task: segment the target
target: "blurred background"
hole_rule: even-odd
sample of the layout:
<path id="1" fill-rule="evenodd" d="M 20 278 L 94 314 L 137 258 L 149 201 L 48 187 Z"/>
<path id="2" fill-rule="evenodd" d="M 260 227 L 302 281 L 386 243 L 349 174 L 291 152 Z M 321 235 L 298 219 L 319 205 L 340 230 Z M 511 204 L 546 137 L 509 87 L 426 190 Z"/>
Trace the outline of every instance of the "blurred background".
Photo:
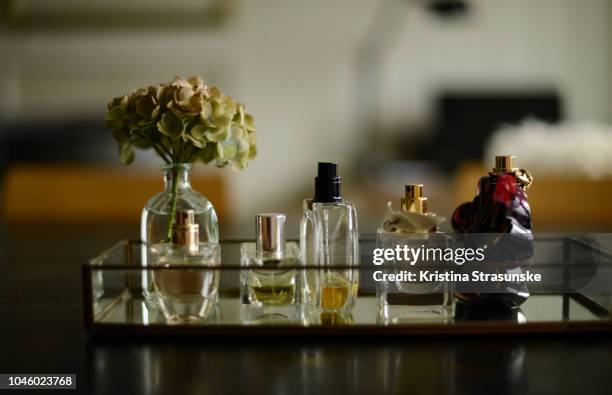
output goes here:
<path id="1" fill-rule="evenodd" d="M 126 168 L 118 164 L 118 149 L 104 123 L 107 102 L 113 97 L 150 84 L 198 74 L 247 106 L 259 130 L 259 155 L 244 172 L 200 166 L 193 173 L 193 185 L 213 202 L 220 216 L 221 238 L 253 236 L 253 214 L 278 210 L 289 214 L 289 236 L 297 236 L 302 199 L 312 196 L 317 161 L 339 162 L 344 198 L 357 202 L 361 233 L 373 233 L 383 220 L 390 199 L 398 207 L 404 183 L 424 183 L 430 209 L 448 217 L 457 205 L 473 197 L 478 178 L 488 172 L 495 154 L 516 154 L 516 165 L 528 169 L 536 179 L 529 192 L 535 231 L 612 231 L 612 88 L 612 0 L 320 0 L 298 1 L 264 0 L 88 0 L 4 0 L 0 13 L 0 214 L 4 231 L 34 224 L 57 231 L 75 224 L 120 229 L 124 236 L 137 237 L 141 210 L 149 197 L 162 190 L 161 161 L 150 152 L 138 152 L 135 163 Z"/>

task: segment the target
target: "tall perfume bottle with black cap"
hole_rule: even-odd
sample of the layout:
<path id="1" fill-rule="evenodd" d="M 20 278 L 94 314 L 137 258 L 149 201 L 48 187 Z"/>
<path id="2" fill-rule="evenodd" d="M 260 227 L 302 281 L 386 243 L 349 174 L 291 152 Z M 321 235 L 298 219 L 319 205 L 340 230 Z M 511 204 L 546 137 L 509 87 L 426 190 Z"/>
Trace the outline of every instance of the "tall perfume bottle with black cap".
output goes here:
<path id="1" fill-rule="evenodd" d="M 307 269 L 301 273 L 301 297 L 304 304 L 314 307 L 323 312 L 333 312 L 346 313 L 352 310 L 356 302 L 359 280 L 359 271 L 350 267 L 359 265 L 359 239 L 356 209 L 353 204 L 343 199 L 341 193 L 341 179 L 337 174 L 337 163 L 319 162 L 317 175 L 315 179 L 315 189 L 314 198 L 304 200 L 300 234 L 301 248 L 301 258 L 304 265 L 318 268 L 317 270 Z"/>

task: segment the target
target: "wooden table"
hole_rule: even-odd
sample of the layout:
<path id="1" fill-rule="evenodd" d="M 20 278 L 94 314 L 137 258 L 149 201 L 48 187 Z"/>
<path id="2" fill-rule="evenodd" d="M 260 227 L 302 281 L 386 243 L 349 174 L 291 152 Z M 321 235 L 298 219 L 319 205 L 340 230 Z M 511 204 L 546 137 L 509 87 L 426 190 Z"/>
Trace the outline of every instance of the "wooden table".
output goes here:
<path id="1" fill-rule="evenodd" d="M 374 393 L 430 394 L 447 393 L 476 394 L 608 394 L 612 393 L 612 340 L 605 335 L 557 335 L 408 338 L 349 337 L 338 339 L 268 337 L 264 338 L 244 338 L 224 337 L 179 339 L 174 338 L 88 337 L 83 326 L 80 277 L 80 262 L 121 238 L 137 235 L 124 228 L 99 229 L 95 226 L 75 226 L 61 229 L 33 226 L 0 232 L 0 373 L 76 373 L 78 392 L 92 394 L 182 394 L 255 392 L 271 394 Z"/>

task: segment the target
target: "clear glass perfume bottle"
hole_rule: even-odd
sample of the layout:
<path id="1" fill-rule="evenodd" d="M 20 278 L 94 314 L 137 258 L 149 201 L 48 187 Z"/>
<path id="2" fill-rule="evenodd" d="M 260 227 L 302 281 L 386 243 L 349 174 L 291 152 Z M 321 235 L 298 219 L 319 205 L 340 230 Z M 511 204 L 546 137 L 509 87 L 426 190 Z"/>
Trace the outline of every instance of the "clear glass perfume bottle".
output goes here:
<path id="1" fill-rule="evenodd" d="M 220 244 L 199 241 L 199 225 L 195 223 L 195 214 L 193 210 L 182 210 L 177 213 L 177 224 L 172 243 L 162 243 L 151 246 L 149 250 L 153 264 L 159 268 L 151 272 L 157 300 L 162 312 L 169 323 L 200 323 L 207 319 L 217 302 L 220 274 L 219 270 L 202 270 L 196 267 L 213 268 L 220 265 Z M 180 268 L 180 266 L 197 266 L 194 268 Z"/>
<path id="2" fill-rule="evenodd" d="M 300 257 L 302 264 L 310 269 L 300 271 L 299 276 L 299 299 L 302 304 L 312 307 L 318 305 L 319 289 L 319 274 L 317 270 L 311 269 L 317 265 L 317 246 L 315 238 L 315 230 L 313 208 L 313 199 L 305 199 L 303 202 L 303 214 L 300 225 Z"/>
<path id="3" fill-rule="evenodd" d="M 155 258 L 150 256 L 150 247 L 166 243 L 170 245 L 173 231 L 172 220 L 176 218 L 174 212 L 182 210 L 192 210 L 194 214 L 194 223 L 199 226 L 199 239 L 203 242 L 218 243 L 218 222 L 214 207 L 204 196 L 192 189 L 190 181 L 191 164 L 173 164 L 163 166 L 165 188 L 149 200 L 143 209 L 141 219 L 142 265 L 155 264 Z M 159 306 L 152 280 L 151 271 L 143 270 L 141 281 L 144 297 L 150 310 L 158 311 Z"/>
<path id="4" fill-rule="evenodd" d="M 319 162 L 318 167 L 318 174 L 315 180 L 315 198 L 304 201 L 304 211 L 301 226 L 301 254 L 304 265 L 319 269 L 307 269 L 301 272 L 301 294 L 303 303 L 317 308 L 324 312 L 350 312 L 354 307 L 358 293 L 359 271 L 349 266 L 359 266 L 359 250 L 357 216 L 355 208 L 352 204 L 343 200 L 340 193 L 341 178 L 337 176 L 337 164 L 333 163 Z"/>
<path id="5" fill-rule="evenodd" d="M 384 273 L 390 273 L 396 275 L 404 273 L 413 273 L 415 280 L 395 281 L 389 281 L 385 280 L 377 282 L 377 294 L 379 301 L 379 320 L 386 324 L 395 324 L 404 322 L 425 321 L 447 321 L 452 318 L 452 309 L 453 301 L 451 283 L 443 281 L 427 282 L 418 280 L 420 270 L 439 271 L 446 271 L 446 265 L 442 260 L 436 261 L 437 255 L 427 259 L 423 259 L 414 265 L 396 260 L 386 262 L 382 268 Z M 401 201 L 401 212 L 391 212 L 378 232 L 377 243 L 379 248 L 396 250 L 397 246 L 417 249 L 436 248 L 445 248 L 447 241 L 445 235 L 437 231 L 437 227 L 444 219 L 427 211 L 427 198 L 423 196 L 423 184 L 410 184 L 405 186 L 405 194 Z"/>
<path id="6" fill-rule="evenodd" d="M 243 243 L 241 247 L 241 265 L 250 270 L 243 270 L 241 274 L 242 285 L 241 290 L 243 304 L 262 306 L 275 306 L 296 304 L 297 298 L 297 275 L 295 267 L 300 264 L 299 255 L 299 246 L 295 243 L 286 243 L 285 238 L 285 214 L 271 213 L 256 215 L 256 243 Z M 285 266 L 294 267 L 285 270 Z"/>

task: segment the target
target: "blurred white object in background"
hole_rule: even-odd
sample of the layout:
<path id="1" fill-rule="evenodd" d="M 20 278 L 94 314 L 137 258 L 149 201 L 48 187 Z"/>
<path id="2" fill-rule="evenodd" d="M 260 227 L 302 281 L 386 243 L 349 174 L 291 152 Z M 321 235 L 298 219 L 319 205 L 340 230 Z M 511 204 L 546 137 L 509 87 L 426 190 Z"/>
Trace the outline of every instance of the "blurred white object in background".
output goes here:
<path id="1" fill-rule="evenodd" d="M 612 178 L 612 126 L 606 124 L 594 122 L 582 122 L 568 121 L 555 125 L 536 120 L 530 119 L 519 124 L 503 126 L 492 135 L 485 148 L 485 163 L 491 163 L 495 155 L 512 154 L 517 156 L 515 163 L 519 167 L 528 169 L 536 176 L 598 179 Z"/>

